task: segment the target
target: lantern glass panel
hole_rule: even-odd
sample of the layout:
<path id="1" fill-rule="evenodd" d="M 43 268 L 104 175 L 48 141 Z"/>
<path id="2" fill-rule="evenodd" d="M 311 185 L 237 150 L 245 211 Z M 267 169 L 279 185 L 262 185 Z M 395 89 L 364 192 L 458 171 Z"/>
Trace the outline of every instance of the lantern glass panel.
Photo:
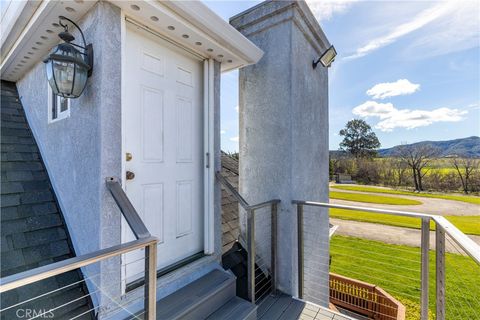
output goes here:
<path id="1" fill-rule="evenodd" d="M 88 76 L 88 65 L 86 65 L 82 54 L 71 45 L 66 43 L 63 43 L 54 48 L 46 64 L 47 78 L 54 94 L 67 98 L 76 98 L 81 95 L 85 87 Z"/>
<path id="2" fill-rule="evenodd" d="M 78 65 L 77 64 L 76 68 L 74 85 L 72 95 L 77 96 L 77 97 L 81 95 L 86 85 L 86 83 L 88 76 L 88 70 L 82 66 Z"/>
<path id="3" fill-rule="evenodd" d="M 75 69 L 75 64 L 70 62 L 57 61 L 53 61 L 54 76 L 58 89 L 60 93 L 68 96 L 72 91 Z"/>

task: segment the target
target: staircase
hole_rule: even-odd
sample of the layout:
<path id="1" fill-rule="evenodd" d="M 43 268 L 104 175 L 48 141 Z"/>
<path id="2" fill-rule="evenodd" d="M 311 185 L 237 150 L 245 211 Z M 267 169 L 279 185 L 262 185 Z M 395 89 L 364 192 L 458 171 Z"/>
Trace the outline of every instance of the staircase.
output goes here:
<path id="1" fill-rule="evenodd" d="M 156 319 L 167 320 L 173 320 L 177 319 L 188 320 L 193 319 L 197 320 L 201 319 L 216 320 L 255 320 L 257 315 L 257 306 L 236 296 L 236 278 L 229 273 L 219 270 L 214 270 L 183 287 L 166 297 L 157 302 L 157 312 Z"/>

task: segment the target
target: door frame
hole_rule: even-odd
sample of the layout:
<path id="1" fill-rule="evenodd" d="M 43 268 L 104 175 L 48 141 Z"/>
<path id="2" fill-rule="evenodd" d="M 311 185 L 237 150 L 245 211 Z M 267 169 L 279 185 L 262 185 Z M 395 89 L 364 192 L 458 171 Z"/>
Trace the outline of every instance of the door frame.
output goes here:
<path id="1" fill-rule="evenodd" d="M 184 47 L 168 38 L 168 37 L 153 30 L 125 15 L 125 13 L 122 9 L 121 16 L 121 120 L 121 176 L 120 181 L 125 192 L 126 190 L 125 178 L 126 168 L 126 161 L 125 157 L 126 147 L 126 138 L 125 134 L 126 122 L 125 116 L 126 108 L 125 102 L 126 94 L 125 80 L 127 76 L 125 72 L 126 52 L 126 43 L 127 23 L 132 23 L 137 26 L 154 35 L 175 45 L 188 53 L 196 56 L 203 61 L 203 129 L 204 137 L 203 141 L 204 175 L 204 254 L 211 255 L 215 253 L 215 243 L 214 199 L 215 165 L 214 161 L 215 157 L 214 150 L 215 135 L 214 116 L 214 60 Z M 122 218 L 121 229 L 121 235 L 122 243 L 124 240 L 123 229 L 126 225 Z"/>

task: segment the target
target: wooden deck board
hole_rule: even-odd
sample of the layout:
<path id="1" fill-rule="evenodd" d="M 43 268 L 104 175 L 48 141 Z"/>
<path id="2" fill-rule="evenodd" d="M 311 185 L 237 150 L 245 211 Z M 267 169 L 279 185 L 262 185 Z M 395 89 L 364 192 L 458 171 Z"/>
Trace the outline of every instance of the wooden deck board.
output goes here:
<path id="1" fill-rule="evenodd" d="M 283 313 L 289 306 L 292 303 L 293 299 L 289 296 L 285 295 L 281 295 L 270 307 L 262 316 L 257 319 L 268 320 L 278 320 Z"/>
<path id="2" fill-rule="evenodd" d="M 341 315 L 330 310 L 310 303 L 295 299 L 285 294 L 280 294 L 276 296 L 269 296 L 258 305 L 257 314 L 257 319 L 260 320 L 331 320 L 351 320 L 352 318 L 345 315 Z"/>
<path id="3" fill-rule="evenodd" d="M 303 302 L 298 300 L 292 300 L 291 304 L 289 306 L 284 312 L 279 319 L 280 320 L 286 320 L 299 319 L 301 314 L 305 307 L 306 303 Z"/>

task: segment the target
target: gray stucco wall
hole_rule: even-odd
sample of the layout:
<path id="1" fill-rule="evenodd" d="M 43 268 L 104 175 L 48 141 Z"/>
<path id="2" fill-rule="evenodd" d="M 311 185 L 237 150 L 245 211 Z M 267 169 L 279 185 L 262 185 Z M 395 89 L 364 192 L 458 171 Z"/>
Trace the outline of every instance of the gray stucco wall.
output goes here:
<path id="1" fill-rule="evenodd" d="M 30 125 L 37 141 L 70 232 L 77 256 L 119 244 L 121 240 L 121 213 L 105 186 L 105 177 L 112 176 L 121 177 L 121 140 L 121 10 L 107 2 L 98 2 L 79 23 L 85 34 L 86 40 L 94 46 L 94 68 L 93 73 L 82 96 L 71 101 L 70 117 L 50 124 L 48 122 L 48 90 L 43 63 L 39 62 L 16 84 Z M 157 297 L 161 298 L 205 274 L 214 268 L 218 268 L 221 260 L 221 191 L 217 182 L 215 188 L 215 254 L 198 260 L 159 279 L 157 289 Z M 90 292 L 97 291 L 100 286 L 106 295 L 102 297 L 94 297 L 94 303 L 103 305 L 99 311 L 105 316 L 109 316 L 109 309 L 116 307 L 108 303 L 107 295 L 118 298 L 121 290 L 120 258 L 115 258 L 83 270 L 86 276 L 101 274 L 88 282 Z M 215 170 L 220 170 L 220 63 L 215 62 L 214 132 Z M 141 288 L 130 292 L 122 302 L 126 304 L 144 293 Z M 129 307 L 132 311 L 142 306 L 133 304 Z"/>
<path id="2" fill-rule="evenodd" d="M 104 185 L 105 176 L 121 176 L 121 123 L 120 34 L 121 21 L 119 8 L 105 2 L 98 2 L 79 23 L 85 35 L 87 41 L 94 44 L 94 66 L 93 73 L 82 96 L 71 101 L 70 117 L 53 123 L 48 123 L 48 89 L 43 63 L 39 62 L 16 84 L 29 122 L 41 152 L 67 224 L 77 255 L 85 254 L 120 243 L 120 214 Z M 96 277 L 89 282 L 90 292 L 94 287 L 94 283 L 116 283 L 111 281 L 119 278 L 120 274 L 110 272 L 107 279 Z M 99 265 L 84 270 L 87 275 L 99 273 Z M 110 261 L 103 264 L 102 271 L 113 268 L 118 262 Z M 79 36 L 74 30 L 74 36 Z"/>
<path id="3" fill-rule="evenodd" d="M 295 199 L 328 202 L 328 72 L 322 66 L 312 69 L 312 60 L 317 58 L 328 46 L 328 41 L 305 3 L 301 1 L 267 1 L 231 19 L 230 23 L 245 35 L 266 53 L 258 64 L 241 69 L 240 77 L 240 191 L 249 203 L 256 203 L 274 198 L 281 199 L 278 216 L 278 252 L 277 273 L 279 290 L 295 295 L 298 291 L 297 271 L 297 236 L 296 207 L 290 203 Z M 328 210 L 306 208 L 304 221 L 305 241 L 305 299 L 328 306 Z M 262 244 L 269 243 L 268 222 L 257 218 L 256 246 L 262 248 Z"/>

